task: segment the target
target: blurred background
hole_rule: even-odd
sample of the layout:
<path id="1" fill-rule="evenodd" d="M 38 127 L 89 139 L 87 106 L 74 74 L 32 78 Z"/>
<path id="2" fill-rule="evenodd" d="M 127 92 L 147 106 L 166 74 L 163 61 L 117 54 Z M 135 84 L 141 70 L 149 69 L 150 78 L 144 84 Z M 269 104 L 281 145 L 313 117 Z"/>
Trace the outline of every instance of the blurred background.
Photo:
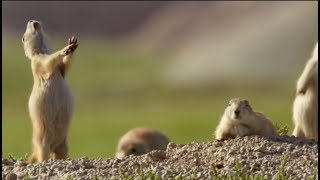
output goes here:
<path id="1" fill-rule="evenodd" d="M 20 157 L 31 153 L 31 122 L 28 112 L 28 99 L 32 89 L 33 81 L 29 59 L 25 57 L 21 41 L 28 20 L 33 19 L 41 21 L 50 39 L 51 44 L 55 50 L 63 48 L 72 34 L 79 38 L 79 46 L 74 57 L 73 65 L 67 76 L 67 81 L 73 92 L 75 99 L 75 109 L 68 139 L 71 157 L 113 157 L 118 139 L 129 129 L 140 126 L 147 126 L 157 129 L 165 134 L 174 142 L 183 144 L 194 141 L 205 142 L 213 139 L 213 133 L 230 98 L 239 97 L 248 99 L 255 110 L 262 112 L 280 126 L 289 125 L 291 135 L 293 127 L 291 112 L 296 80 L 300 75 L 309 57 L 318 38 L 318 1 L 249 2 L 213 1 L 200 2 L 192 1 L 139 1 L 59 2 L 17 2 L 2 1 L 2 157 L 7 157 L 10 152 L 15 156 Z"/>

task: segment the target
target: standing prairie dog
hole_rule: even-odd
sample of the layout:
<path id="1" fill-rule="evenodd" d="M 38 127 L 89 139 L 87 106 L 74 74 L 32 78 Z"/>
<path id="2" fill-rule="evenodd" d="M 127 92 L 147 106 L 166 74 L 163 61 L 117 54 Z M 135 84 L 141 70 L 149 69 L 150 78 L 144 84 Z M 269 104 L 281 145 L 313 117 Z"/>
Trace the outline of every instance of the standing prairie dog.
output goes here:
<path id="1" fill-rule="evenodd" d="M 236 98 L 230 100 L 228 105 L 225 110 L 223 115 L 215 132 L 215 136 L 217 140 L 223 140 L 236 137 L 234 136 L 260 135 L 265 136 L 276 135 L 276 130 L 272 122 L 268 119 L 261 113 L 253 111 L 247 100 Z"/>
<path id="2" fill-rule="evenodd" d="M 296 92 L 296 96 L 293 105 L 293 120 L 295 127 L 293 133 L 294 136 L 318 140 L 318 41 L 313 51 L 312 56 L 307 63 L 302 73 L 297 82 Z"/>
<path id="3" fill-rule="evenodd" d="M 48 159 L 52 152 L 54 155 L 54 159 L 62 159 L 66 158 L 68 154 L 67 139 L 67 135 L 73 111 L 73 96 L 65 80 L 65 73 L 71 63 L 71 57 L 78 45 L 77 40 L 73 37 L 69 40 L 68 45 L 63 49 L 56 52 L 52 53 L 49 47 L 47 37 L 40 22 L 35 20 L 30 20 L 27 24 L 26 30 L 22 38 L 22 41 L 26 57 L 28 57 L 31 61 L 31 66 L 34 82 L 32 92 L 29 99 L 29 111 L 33 128 L 33 135 L 32 139 L 33 147 L 33 152 L 29 158 L 29 163 L 35 163 L 42 162 Z"/>
<path id="4" fill-rule="evenodd" d="M 123 158 L 123 157 L 131 155 L 131 154 L 136 155 L 142 155 L 147 153 L 153 150 L 166 150 L 166 148 L 169 142 L 169 139 L 164 135 L 158 131 L 149 128 L 145 128 L 141 127 L 143 128 L 136 128 L 132 129 L 122 136 L 119 141 L 117 146 L 116 155 L 117 158 Z"/>

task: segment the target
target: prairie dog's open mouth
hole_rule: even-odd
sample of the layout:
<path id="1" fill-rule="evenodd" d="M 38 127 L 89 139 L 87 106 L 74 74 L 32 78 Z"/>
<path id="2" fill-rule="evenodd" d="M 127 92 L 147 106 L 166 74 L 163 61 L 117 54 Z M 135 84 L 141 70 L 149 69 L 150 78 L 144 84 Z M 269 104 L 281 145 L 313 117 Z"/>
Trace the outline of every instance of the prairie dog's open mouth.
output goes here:
<path id="1" fill-rule="evenodd" d="M 40 22 L 39 22 L 35 20 L 29 20 L 28 23 L 29 24 L 34 28 L 37 29 L 39 26 L 40 28 Z"/>

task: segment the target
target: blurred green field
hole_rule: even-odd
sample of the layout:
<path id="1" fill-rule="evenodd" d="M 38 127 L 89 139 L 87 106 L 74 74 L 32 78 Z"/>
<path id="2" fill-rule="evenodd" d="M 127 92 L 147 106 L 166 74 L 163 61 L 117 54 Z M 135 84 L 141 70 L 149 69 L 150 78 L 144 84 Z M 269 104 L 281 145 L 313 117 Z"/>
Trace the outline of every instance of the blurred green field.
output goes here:
<path id="1" fill-rule="evenodd" d="M 75 110 L 68 139 L 71 157 L 76 158 L 84 156 L 96 158 L 101 157 L 110 157 L 114 156 L 116 144 L 121 135 L 131 128 L 139 126 L 149 126 L 157 129 L 168 135 L 173 142 L 182 143 L 208 141 L 212 139 L 212 134 L 229 100 L 234 97 L 241 97 L 249 99 L 254 109 L 264 112 L 267 116 L 280 125 L 288 125 L 292 131 L 291 110 L 295 82 L 289 81 L 285 84 L 275 83 L 272 87 L 234 86 L 228 91 L 218 87 L 203 89 L 168 89 L 161 85 L 157 79 L 157 73 L 163 64 L 165 56 L 161 56 L 149 54 L 140 54 L 129 51 L 120 46 L 111 46 L 112 41 L 80 38 L 80 44 L 77 50 L 71 70 L 67 76 L 67 80 L 75 96 Z M 31 153 L 31 123 L 28 112 L 28 99 L 31 92 L 33 81 L 29 61 L 24 55 L 20 38 L 14 38 L 3 35 L 2 47 L 2 157 L 7 157 L 9 152 L 18 157 Z M 67 37 L 62 40 L 58 37 L 52 44 L 54 49 L 65 47 Z"/>

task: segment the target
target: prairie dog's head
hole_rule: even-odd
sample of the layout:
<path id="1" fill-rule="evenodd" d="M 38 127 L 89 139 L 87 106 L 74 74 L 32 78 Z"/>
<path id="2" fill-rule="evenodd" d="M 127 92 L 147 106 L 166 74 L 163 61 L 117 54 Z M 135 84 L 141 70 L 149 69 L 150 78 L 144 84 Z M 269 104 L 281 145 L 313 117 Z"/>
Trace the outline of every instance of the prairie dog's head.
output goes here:
<path id="1" fill-rule="evenodd" d="M 22 37 L 22 41 L 26 57 L 27 56 L 30 60 L 31 59 L 32 55 L 38 53 L 49 53 L 48 41 L 46 36 L 43 30 L 42 24 L 38 21 L 34 20 L 29 20 L 27 24 L 26 30 Z"/>
<path id="2" fill-rule="evenodd" d="M 230 100 L 228 105 L 225 110 L 225 115 L 229 117 L 228 118 L 233 120 L 236 121 L 240 121 L 244 119 L 252 113 L 252 109 L 248 101 L 244 99 L 236 98 L 234 98 Z"/>
<path id="3" fill-rule="evenodd" d="M 165 149 L 169 141 L 166 137 L 159 132 L 155 130 L 147 128 L 134 128 L 122 136 L 119 141 L 117 146 L 116 155 L 117 158 L 120 158 L 131 155 L 142 155 L 156 149 Z"/>
<path id="4" fill-rule="evenodd" d="M 136 156 L 145 154 L 145 153 L 149 152 L 149 151 L 143 142 L 139 141 L 129 140 L 121 143 L 121 145 L 118 145 L 117 151 L 116 153 L 116 157 L 118 158 L 122 158 L 126 156 L 132 155 L 136 155 Z"/>

